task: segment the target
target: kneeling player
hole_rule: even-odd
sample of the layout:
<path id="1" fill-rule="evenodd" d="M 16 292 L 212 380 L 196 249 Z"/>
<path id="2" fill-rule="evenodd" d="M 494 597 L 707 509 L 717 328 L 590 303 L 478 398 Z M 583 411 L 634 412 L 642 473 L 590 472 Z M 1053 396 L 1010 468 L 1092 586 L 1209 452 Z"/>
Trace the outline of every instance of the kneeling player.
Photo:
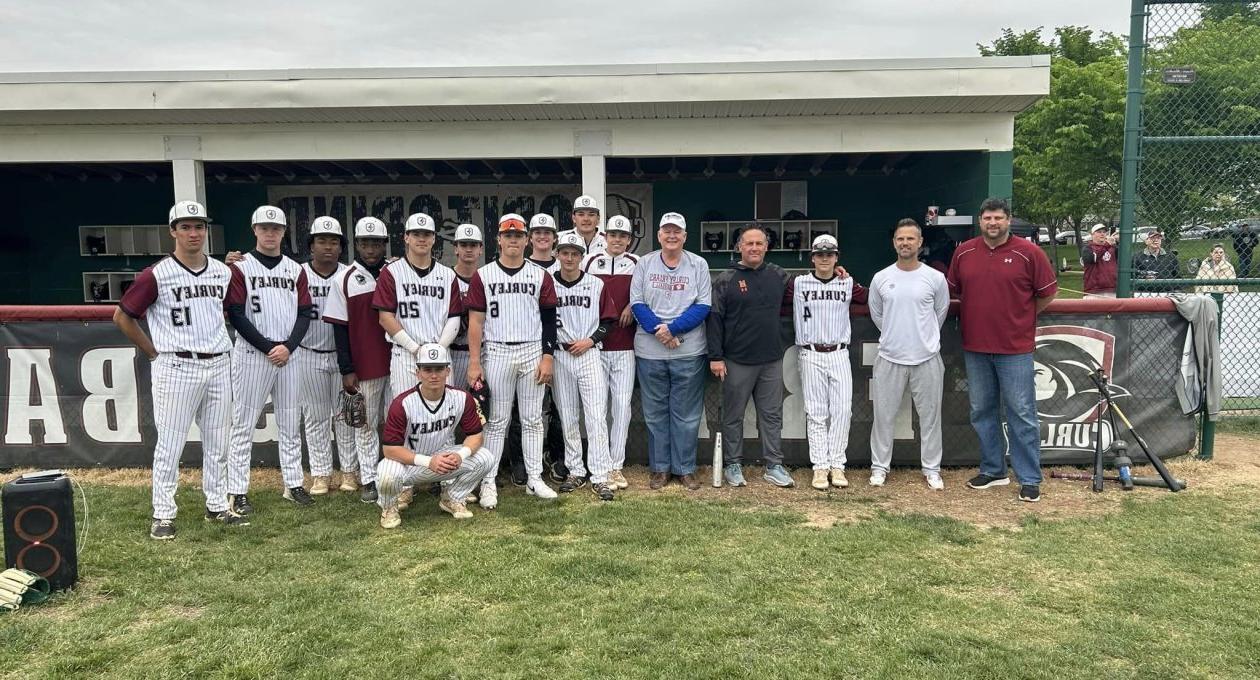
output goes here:
<path id="1" fill-rule="evenodd" d="M 437 342 L 422 345 L 417 355 L 416 377 L 419 384 L 396 397 L 390 405 L 382 437 L 383 457 L 377 468 L 378 503 L 382 510 L 380 525 L 389 530 L 401 524 L 399 500 L 400 493 L 420 483 L 444 482 L 438 507 L 459 520 L 472 517 L 465 504 L 468 495 L 494 467 L 495 458 L 487 449 L 482 448 L 484 419 L 474 399 L 466 392 L 448 385 L 450 361 L 448 351 Z M 464 435 L 463 444 L 455 444 L 456 428 Z"/>

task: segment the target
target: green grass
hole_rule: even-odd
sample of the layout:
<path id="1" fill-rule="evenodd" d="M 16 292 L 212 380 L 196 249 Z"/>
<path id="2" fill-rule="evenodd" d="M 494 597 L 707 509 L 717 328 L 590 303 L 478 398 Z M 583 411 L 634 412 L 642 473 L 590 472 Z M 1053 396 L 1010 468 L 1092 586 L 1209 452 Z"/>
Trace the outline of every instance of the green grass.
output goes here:
<path id="1" fill-rule="evenodd" d="M 1233 416 L 1231 417 L 1223 417 L 1217 423 L 1216 432 L 1220 433 L 1257 436 L 1260 435 L 1260 417 L 1256 416 Z"/>
<path id="2" fill-rule="evenodd" d="M 644 493 L 601 506 L 582 493 L 549 505 L 509 492 L 497 512 L 457 524 L 422 498 L 393 533 L 377 529 L 373 508 L 338 494 L 303 512 L 285 505 L 274 492 L 258 492 L 256 525 L 235 531 L 204 524 L 193 513 L 201 500 L 192 489 L 180 489 L 181 519 L 177 541 L 159 544 L 146 538 L 147 490 L 92 485 L 92 531 L 82 559 L 83 585 L 76 593 L 0 618 L 0 674 L 4 677 L 243 677 L 1017 678 L 1260 677 L 1260 585 L 1260 508 L 1251 489 L 1126 497 L 1118 512 L 1088 519 L 1053 521 L 1030 519 L 1015 530 L 987 529 L 936 516 L 888 516 L 826 529 L 808 527 L 797 513 Z"/>

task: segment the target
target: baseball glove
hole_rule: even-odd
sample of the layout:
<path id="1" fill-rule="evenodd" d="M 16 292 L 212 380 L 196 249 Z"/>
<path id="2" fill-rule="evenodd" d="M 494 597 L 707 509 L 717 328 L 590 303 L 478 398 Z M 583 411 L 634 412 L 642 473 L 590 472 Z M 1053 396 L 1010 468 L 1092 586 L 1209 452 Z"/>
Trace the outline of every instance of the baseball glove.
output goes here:
<path id="1" fill-rule="evenodd" d="M 469 393 L 477 402 L 482 414 L 483 418 L 488 418 L 490 414 L 489 408 L 490 404 L 490 392 L 487 384 L 483 379 L 479 379 L 474 383 L 469 386 Z"/>
<path id="2" fill-rule="evenodd" d="M 0 612 L 17 610 L 22 604 L 37 604 L 46 600 L 50 591 L 50 586 L 47 580 L 29 571 L 14 568 L 0 572 Z"/>
<path id="3" fill-rule="evenodd" d="M 340 397 L 339 417 L 351 428 L 361 428 L 367 425 L 366 401 L 362 393 L 358 392 L 351 393 L 343 390 Z"/>

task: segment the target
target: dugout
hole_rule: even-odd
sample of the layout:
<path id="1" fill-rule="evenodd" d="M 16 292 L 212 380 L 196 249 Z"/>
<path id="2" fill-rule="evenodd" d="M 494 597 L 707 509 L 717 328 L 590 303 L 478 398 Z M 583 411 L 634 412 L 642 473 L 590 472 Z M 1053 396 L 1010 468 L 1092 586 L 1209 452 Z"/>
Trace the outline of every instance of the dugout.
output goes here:
<path id="1" fill-rule="evenodd" d="M 246 223 L 253 207 L 268 201 L 285 206 L 295 227 L 294 250 L 305 247 L 301 232 L 314 215 L 328 213 L 347 223 L 371 213 L 399 229 L 408 212 L 423 208 L 449 229 L 462 220 L 493 227 L 499 213 L 548 211 L 567 223 L 568 201 L 581 192 L 604 198 L 607 214 L 629 212 L 649 251 L 659 213 L 680 211 L 690 222 L 688 249 L 705 254 L 716 269 L 727 266 L 735 224 L 769 218 L 779 244 L 770 259 L 790 268 L 809 266 L 802 249 L 816 230 L 835 230 L 845 264 L 862 280 L 891 260 L 888 231 L 900 216 L 922 217 L 929 204 L 969 215 L 986 195 L 1011 195 L 1013 117 L 1049 91 L 1049 59 L 1013 57 L 539 67 L 0 74 L 0 199 L 10 212 L 0 224 L 0 304 L 66 304 L 115 300 L 128 279 L 170 248 L 161 224 L 174 199 L 202 199 L 220 229 L 212 241 L 216 252 L 252 244 Z"/>

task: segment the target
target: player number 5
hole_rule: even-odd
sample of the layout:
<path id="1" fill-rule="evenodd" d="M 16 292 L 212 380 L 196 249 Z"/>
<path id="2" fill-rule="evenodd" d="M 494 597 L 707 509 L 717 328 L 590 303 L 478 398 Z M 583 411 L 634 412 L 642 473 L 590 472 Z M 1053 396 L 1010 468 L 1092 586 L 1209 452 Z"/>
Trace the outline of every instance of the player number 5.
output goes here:
<path id="1" fill-rule="evenodd" d="M 250 299 L 252 311 L 255 313 L 261 313 L 262 310 L 260 300 L 257 295 L 253 295 Z"/>

